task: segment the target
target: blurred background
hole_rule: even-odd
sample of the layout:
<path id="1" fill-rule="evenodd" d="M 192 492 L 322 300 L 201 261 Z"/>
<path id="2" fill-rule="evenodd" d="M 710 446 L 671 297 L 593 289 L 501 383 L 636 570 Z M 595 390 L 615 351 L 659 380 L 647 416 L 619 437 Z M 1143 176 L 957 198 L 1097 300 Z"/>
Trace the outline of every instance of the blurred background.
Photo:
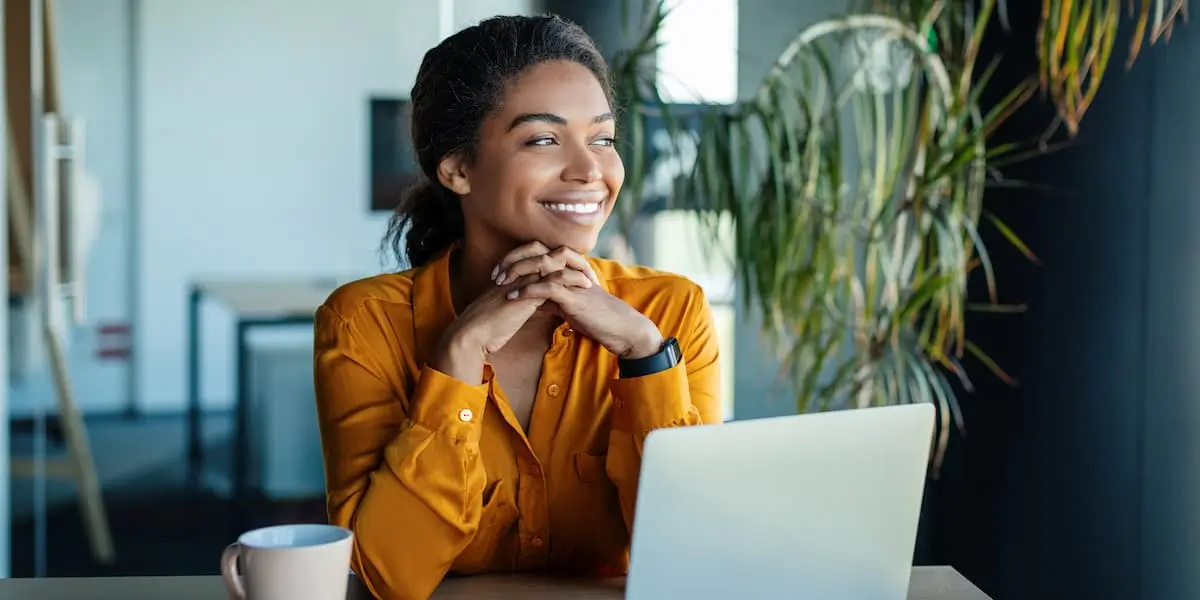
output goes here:
<path id="1" fill-rule="evenodd" d="M 9 311 L 0 315 L 0 450 L 0 554 L 0 577 L 216 574 L 218 553 L 240 530 L 261 524 L 324 520 L 322 465 L 312 397 L 311 312 L 338 283 L 396 268 L 378 246 L 397 190 L 415 176 L 407 136 L 407 96 L 422 55 L 445 36 L 491 15 L 557 12 L 582 24 L 612 56 L 634 42 L 618 0 L 4 0 L 5 59 L 7 235 Z M 1133 26 L 1120 28 L 1113 60 L 1077 134 L 1051 152 L 1004 167 L 1005 180 L 1028 184 L 989 186 L 983 204 L 1005 226 L 984 230 L 1001 303 L 1025 309 L 967 314 L 969 337 L 1012 381 L 972 364 L 973 385 L 954 388 L 963 426 L 950 429 L 943 464 L 928 484 L 915 562 L 952 565 L 995 598 L 1181 599 L 1200 590 L 1200 383 L 1200 237 L 1200 115 L 1192 93 L 1200 66 L 1200 32 L 1184 23 L 1124 69 Z M 782 363 L 755 301 L 738 286 L 738 265 L 701 249 L 735 247 L 748 231 L 705 227 L 696 211 L 647 202 L 626 232 L 610 232 L 604 252 L 690 276 L 706 286 L 721 331 L 728 419 L 766 418 L 798 411 L 796 380 L 780 374 Z M 864 7 L 853 0 L 675 0 L 655 36 L 664 103 L 731 105 L 753 96 L 800 30 Z M 1042 3 L 1007 2 L 980 48 L 980 65 L 1003 56 L 979 102 L 994 104 L 1040 69 L 1036 51 Z M 996 139 L 1036 139 L 1060 113 L 1044 94 L 1033 95 L 997 128 Z M 647 169 L 648 198 L 694 157 L 665 142 Z"/>

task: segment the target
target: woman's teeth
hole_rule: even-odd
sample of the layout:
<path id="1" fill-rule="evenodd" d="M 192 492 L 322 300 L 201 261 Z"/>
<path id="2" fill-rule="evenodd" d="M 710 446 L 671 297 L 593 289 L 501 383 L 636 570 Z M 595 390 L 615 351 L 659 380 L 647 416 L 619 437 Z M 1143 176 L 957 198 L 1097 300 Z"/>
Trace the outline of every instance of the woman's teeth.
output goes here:
<path id="1" fill-rule="evenodd" d="M 588 214 L 593 213 L 599 210 L 600 203 L 573 203 L 569 204 L 563 203 L 545 203 L 542 205 L 550 210 L 580 214 Z"/>

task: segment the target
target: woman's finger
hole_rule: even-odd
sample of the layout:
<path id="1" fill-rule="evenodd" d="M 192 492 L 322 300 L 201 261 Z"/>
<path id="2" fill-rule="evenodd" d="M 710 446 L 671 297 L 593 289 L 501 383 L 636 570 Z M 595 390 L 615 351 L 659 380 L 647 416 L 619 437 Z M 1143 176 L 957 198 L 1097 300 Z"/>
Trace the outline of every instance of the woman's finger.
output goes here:
<path id="1" fill-rule="evenodd" d="M 566 266 L 581 272 L 585 274 L 595 284 L 599 285 L 599 279 L 588 260 L 582 255 L 568 247 L 563 246 L 549 252 L 549 256 L 561 258 Z"/>
<path id="2" fill-rule="evenodd" d="M 510 300 L 516 300 L 516 299 L 533 301 L 534 307 L 539 306 L 545 302 L 545 298 L 521 296 L 518 292 L 529 285 L 540 282 L 542 279 L 539 275 L 534 274 L 522 277 L 505 286 L 496 288 L 495 293 L 503 297 L 499 300 L 502 307 Z"/>
<path id="3" fill-rule="evenodd" d="M 491 276 L 494 281 L 499 281 L 498 277 L 515 263 L 530 258 L 546 254 L 551 250 L 540 242 L 535 241 L 523 245 L 509 252 L 493 269 Z"/>
<path id="4" fill-rule="evenodd" d="M 567 266 L 564 258 L 547 253 L 525 258 L 500 271 L 495 280 L 496 285 L 504 285 L 521 277 L 531 275 L 546 276 L 562 270 Z"/>
<path id="5" fill-rule="evenodd" d="M 562 283 L 556 283 L 548 281 L 538 281 L 540 282 L 531 283 L 519 289 L 515 289 L 508 293 L 508 300 L 556 300 L 556 296 L 562 296 L 566 289 Z"/>
<path id="6" fill-rule="evenodd" d="M 526 275 L 535 274 L 543 276 L 566 269 L 573 269 L 584 274 L 595 284 L 599 285 L 599 279 L 586 258 L 568 247 L 562 247 L 549 252 L 524 258 L 501 270 L 494 279 L 496 285 L 504 285 Z"/>
<path id="7" fill-rule="evenodd" d="M 565 287 L 585 288 L 589 288 L 594 284 L 587 274 L 577 270 L 568 268 L 556 272 L 541 278 L 540 281 L 552 283 L 556 283 Z"/>

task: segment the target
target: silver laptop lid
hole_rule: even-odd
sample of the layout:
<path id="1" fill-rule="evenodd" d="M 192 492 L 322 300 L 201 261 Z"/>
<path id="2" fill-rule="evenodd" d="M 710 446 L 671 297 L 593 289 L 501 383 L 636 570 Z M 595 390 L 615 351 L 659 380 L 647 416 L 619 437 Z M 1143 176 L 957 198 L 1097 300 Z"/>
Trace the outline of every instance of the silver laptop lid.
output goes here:
<path id="1" fill-rule="evenodd" d="M 653 432 L 646 441 L 637 499 L 626 597 L 634 600 L 800 598 L 850 600 L 905 600 L 936 414 L 932 404 L 916 404 L 734 422 L 721 425 L 665 429 Z"/>

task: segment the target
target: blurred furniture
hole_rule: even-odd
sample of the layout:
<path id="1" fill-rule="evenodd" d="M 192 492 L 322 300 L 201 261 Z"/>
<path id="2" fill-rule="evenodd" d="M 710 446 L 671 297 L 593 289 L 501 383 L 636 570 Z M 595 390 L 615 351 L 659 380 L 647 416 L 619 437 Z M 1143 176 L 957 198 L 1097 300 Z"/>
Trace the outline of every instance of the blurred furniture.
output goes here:
<path id="1" fill-rule="evenodd" d="M 315 310 L 339 284 L 336 278 L 261 279 L 240 278 L 199 278 L 190 285 L 188 308 L 188 461 L 189 479 L 193 485 L 199 485 L 202 476 L 204 455 L 201 426 L 202 406 L 200 390 L 200 314 L 204 299 L 210 299 L 222 305 L 232 313 L 235 321 L 235 379 L 233 453 L 231 483 L 232 533 L 246 529 L 250 499 L 249 472 L 250 431 L 252 387 L 249 335 L 255 329 L 313 324 Z M 311 372 L 305 380 L 311 382 Z"/>
<path id="2" fill-rule="evenodd" d="M 172 598 L 176 600 L 219 600 L 227 596 L 220 576 L 19 579 L 0 580 L 0 596 L 6 600 L 81 600 L 117 598 L 124 600 L 157 600 L 161 598 Z M 472 577 L 447 579 L 431 597 L 435 600 L 463 600 L 476 598 L 526 600 L 558 600 L 564 598 L 584 600 L 618 600 L 623 598 L 623 578 L 599 579 L 553 579 L 537 576 L 486 575 Z M 912 600 L 989 600 L 987 596 L 951 567 L 914 567 L 908 597 Z M 371 595 L 353 580 L 347 600 L 368 600 Z"/>
<path id="3" fill-rule="evenodd" d="M 10 304 L 38 311 L 33 337 L 39 342 L 29 348 L 48 360 L 56 392 L 57 421 L 69 451 L 64 459 L 48 459 L 39 451 L 32 457 L 13 457 L 11 467 L 13 477 L 61 477 L 75 480 L 93 557 L 103 564 L 114 560 L 112 539 L 85 426 L 77 404 L 64 353 L 68 332 L 64 308 L 70 303 L 73 320 L 82 321 L 82 254 L 77 251 L 76 192 L 83 183 L 83 125 L 65 120 L 58 75 L 52 0 L 4 0 L 6 192 L 8 239 L 8 287 Z M 42 437 L 47 416 L 38 406 L 34 431 Z M 38 528 L 44 533 L 44 507 L 38 507 Z"/>
<path id="4" fill-rule="evenodd" d="M 253 395 L 251 399 L 249 487 L 259 491 L 269 503 L 324 499 L 324 466 L 313 384 L 313 351 L 311 343 L 300 349 L 293 344 L 267 344 L 257 340 L 250 355 Z"/>

